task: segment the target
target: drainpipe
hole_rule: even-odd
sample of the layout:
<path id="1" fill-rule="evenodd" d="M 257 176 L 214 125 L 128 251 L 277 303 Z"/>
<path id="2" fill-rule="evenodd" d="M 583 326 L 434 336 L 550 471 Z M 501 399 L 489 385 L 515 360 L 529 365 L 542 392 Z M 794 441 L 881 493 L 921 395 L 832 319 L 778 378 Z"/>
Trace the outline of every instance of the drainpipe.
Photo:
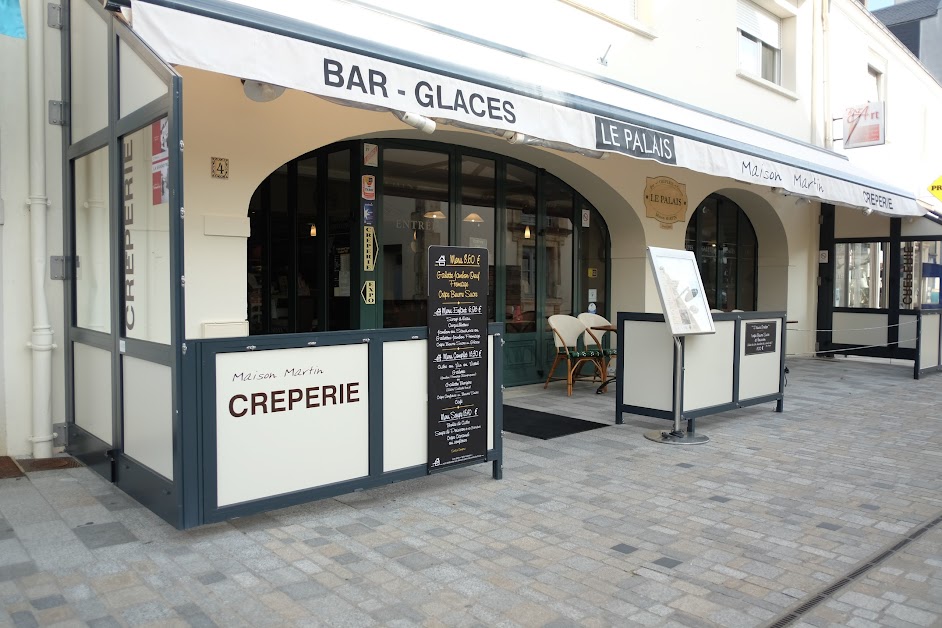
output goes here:
<path id="1" fill-rule="evenodd" d="M 27 30 L 28 82 L 29 194 L 27 204 L 30 212 L 31 278 L 32 300 L 32 334 L 28 346 L 32 352 L 32 453 L 34 458 L 47 458 L 52 456 L 53 430 L 51 394 L 52 372 L 53 331 L 50 323 L 45 293 L 46 259 L 46 219 L 49 203 L 46 193 L 45 142 L 44 49 L 43 0 L 29 0 Z"/>

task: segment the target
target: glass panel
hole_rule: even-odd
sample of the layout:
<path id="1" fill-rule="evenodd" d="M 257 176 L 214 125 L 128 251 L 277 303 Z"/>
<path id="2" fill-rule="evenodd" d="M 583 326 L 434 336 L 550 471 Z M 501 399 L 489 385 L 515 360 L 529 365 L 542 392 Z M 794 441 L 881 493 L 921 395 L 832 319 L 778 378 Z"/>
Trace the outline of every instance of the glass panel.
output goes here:
<path id="1" fill-rule="evenodd" d="M 717 238 L 718 204 L 716 199 L 712 197 L 705 200 L 700 209 L 700 215 L 698 219 L 698 223 L 700 230 L 700 250 L 697 255 L 699 262 L 701 275 L 705 290 L 711 309 L 719 309 L 718 301 L 717 270 Z"/>
<path id="2" fill-rule="evenodd" d="M 506 188 L 505 195 L 506 209 L 505 254 L 506 278 L 506 332 L 511 333 L 534 332 L 535 328 L 536 252 L 536 175 L 533 170 L 510 164 L 506 168 Z"/>
<path id="3" fill-rule="evenodd" d="M 884 260 L 883 244 L 879 242 L 871 243 L 836 243 L 835 306 L 857 308 L 887 308 L 886 281 L 885 274 L 887 270 Z"/>
<path id="4" fill-rule="evenodd" d="M 326 194 L 326 210 L 328 222 L 328 246 L 331 277 L 328 298 L 328 329 L 332 331 L 351 329 L 351 276 L 350 235 L 353 228 L 354 208 L 351 195 L 350 150 L 343 150 L 328 155 L 327 165 L 328 175 Z"/>
<path id="5" fill-rule="evenodd" d="M 70 3 L 71 71 L 70 121 L 71 129 L 71 141 L 74 143 L 107 126 L 108 122 L 108 28 L 106 23 L 89 4 L 86 0 L 77 0 Z"/>
<path id="6" fill-rule="evenodd" d="M 580 214 L 583 209 L 590 209 L 590 226 L 582 228 L 580 270 L 583 288 L 579 303 L 579 312 L 591 312 L 608 317 L 608 303 L 606 287 L 607 283 L 607 259 L 608 255 L 607 238 L 607 231 L 599 213 L 585 201 L 581 201 Z"/>
<path id="7" fill-rule="evenodd" d="M 317 157 L 298 161 L 297 167 L 296 195 L 297 203 L 297 301 L 296 332 L 314 331 L 318 330 L 318 308 L 321 289 L 319 278 L 319 259 L 317 253 L 317 208 L 316 199 Z"/>
<path id="8" fill-rule="evenodd" d="M 170 344 L 170 270 L 168 152 L 168 126 L 166 117 L 122 138 L 122 215 L 124 328 L 127 337 L 166 344 Z"/>
<path id="9" fill-rule="evenodd" d="M 694 252 L 696 255 L 696 241 L 698 225 L 698 220 L 700 213 L 699 208 L 694 213 L 687 227 L 685 234 L 685 250 Z"/>
<path id="10" fill-rule="evenodd" d="M 560 314 L 574 315 L 572 308 L 573 274 L 573 229 L 574 201 L 572 188 L 555 177 L 547 175 L 545 181 L 544 203 L 546 212 L 546 226 L 543 233 L 543 242 L 546 258 L 545 274 L 547 281 L 545 316 Z"/>
<path id="11" fill-rule="evenodd" d="M 110 220 L 108 162 L 108 149 L 105 147 L 74 161 L 74 185 L 76 272 L 75 290 L 76 326 L 107 333 L 111 332 L 111 309 L 110 254 L 111 240 L 109 226 Z"/>
<path id="12" fill-rule="evenodd" d="M 739 43 L 739 69 L 745 73 L 755 75 L 759 75 L 760 63 L 759 42 L 745 33 L 740 32 Z"/>
<path id="13" fill-rule="evenodd" d="M 283 333 L 291 331 L 289 280 L 293 280 L 294 275 L 292 261 L 292 237 L 288 203 L 288 167 L 286 163 L 269 176 L 268 210 L 270 235 L 269 239 L 270 285 L 269 299 L 262 305 L 268 308 L 268 315 L 270 323 L 269 333 Z"/>
<path id="14" fill-rule="evenodd" d="M 718 225 L 717 260 L 719 275 L 719 293 L 717 297 L 717 308 L 725 310 L 740 309 L 736 299 L 737 269 L 737 231 L 739 208 L 735 205 L 727 201 L 721 201 L 718 205 Z"/>
<path id="15" fill-rule="evenodd" d="M 168 93 L 169 87 L 123 40 L 119 39 L 119 85 L 120 115 L 125 116 L 145 105 Z"/>
<path id="16" fill-rule="evenodd" d="M 740 211 L 739 216 L 740 224 L 739 228 L 738 263 L 739 270 L 738 293 L 738 303 L 740 309 L 755 311 L 757 307 L 756 284 L 757 254 L 757 241 L 754 229 L 744 213 Z"/>
<path id="17" fill-rule="evenodd" d="M 382 203 L 383 225 L 383 271 L 384 327 L 423 326 L 427 324 L 427 248 L 432 245 L 448 245 L 449 185 L 449 159 L 447 154 L 403 149 L 385 149 L 383 153 L 383 198 Z"/>
<path id="18" fill-rule="evenodd" d="M 111 355 L 109 351 L 73 342 L 75 421 L 77 425 L 110 445 L 113 441 L 112 410 L 112 398 Z"/>
<path id="19" fill-rule="evenodd" d="M 488 249 L 489 278 L 488 309 L 488 320 L 495 321 L 495 220 L 496 194 L 496 168 L 493 160 L 474 157 L 462 156 L 460 162 L 461 184 L 461 219 L 458 224 L 458 241 L 460 246 L 484 248 Z"/>
<path id="20" fill-rule="evenodd" d="M 900 297 L 900 307 L 904 309 L 915 309 L 923 306 L 936 307 L 940 304 L 940 277 L 942 277 L 942 242 L 936 241 L 923 241 L 921 242 L 904 242 L 902 248 L 902 271 Z"/>
<path id="21" fill-rule="evenodd" d="M 267 178 L 253 194 L 249 204 L 250 232 L 247 248 L 247 288 L 249 333 L 253 335 L 266 333 L 269 325 L 268 316 L 263 304 L 267 299 L 268 289 L 267 285 L 269 268 L 268 253 L 268 213 L 269 183 Z"/>
<path id="22" fill-rule="evenodd" d="M 764 43 L 762 44 L 761 59 L 762 78 L 774 83 L 779 83 L 779 51 L 776 49 Z"/>
<path id="23" fill-rule="evenodd" d="M 125 356 L 123 360 L 124 412 L 123 436 L 125 453 L 169 480 L 173 480 L 172 401 L 171 367 Z"/>

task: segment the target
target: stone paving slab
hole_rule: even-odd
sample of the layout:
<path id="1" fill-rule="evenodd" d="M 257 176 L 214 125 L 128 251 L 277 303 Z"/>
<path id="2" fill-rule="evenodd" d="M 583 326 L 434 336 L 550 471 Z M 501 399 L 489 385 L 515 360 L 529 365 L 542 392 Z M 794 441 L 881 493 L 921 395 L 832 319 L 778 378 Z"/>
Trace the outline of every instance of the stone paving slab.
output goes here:
<path id="1" fill-rule="evenodd" d="M 672 447 L 645 440 L 642 433 L 670 423 L 631 415 L 623 426 L 614 426 L 614 389 L 597 397 L 591 384 L 579 382 L 571 399 L 559 385 L 507 389 L 505 402 L 606 423 L 609 427 L 546 441 L 506 433 L 504 480 L 494 481 L 486 464 L 183 532 L 171 528 L 86 468 L 51 471 L 0 481 L 0 625 L 23 626 L 743 626 L 767 626 L 942 513 L 942 379 L 935 375 L 914 382 L 909 367 L 853 360 L 791 360 L 784 414 L 776 414 L 770 404 L 704 418 L 697 425 L 712 441 L 698 447 Z M 929 626 L 942 624 L 942 525 L 926 532 L 805 612 L 794 626 Z"/>

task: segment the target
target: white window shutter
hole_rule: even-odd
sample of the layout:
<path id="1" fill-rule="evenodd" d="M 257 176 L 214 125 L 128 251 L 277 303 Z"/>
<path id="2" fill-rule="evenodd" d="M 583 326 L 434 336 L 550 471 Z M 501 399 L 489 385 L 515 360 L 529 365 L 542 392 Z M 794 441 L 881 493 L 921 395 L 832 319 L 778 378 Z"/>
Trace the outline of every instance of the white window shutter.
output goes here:
<path id="1" fill-rule="evenodd" d="M 781 19 L 748 0 L 738 0 L 737 9 L 737 27 L 741 30 L 777 49 L 781 49 Z"/>

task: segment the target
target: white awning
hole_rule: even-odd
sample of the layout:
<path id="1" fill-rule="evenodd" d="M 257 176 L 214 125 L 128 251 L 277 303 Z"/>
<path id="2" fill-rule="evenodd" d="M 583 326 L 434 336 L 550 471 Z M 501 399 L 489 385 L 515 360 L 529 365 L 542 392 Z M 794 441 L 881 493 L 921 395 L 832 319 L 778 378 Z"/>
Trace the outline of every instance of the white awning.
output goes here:
<path id="1" fill-rule="evenodd" d="M 465 40 L 358 6 L 334 0 L 280 0 L 276 3 L 259 0 L 133 0 L 132 27 L 166 62 L 273 84 L 373 108 L 412 113 L 492 132 L 506 132 L 516 140 L 579 151 L 619 153 L 777 189 L 782 193 L 895 216 L 914 216 L 926 213 L 912 195 L 863 172 L 835 153 L 583 74 Z"/>

